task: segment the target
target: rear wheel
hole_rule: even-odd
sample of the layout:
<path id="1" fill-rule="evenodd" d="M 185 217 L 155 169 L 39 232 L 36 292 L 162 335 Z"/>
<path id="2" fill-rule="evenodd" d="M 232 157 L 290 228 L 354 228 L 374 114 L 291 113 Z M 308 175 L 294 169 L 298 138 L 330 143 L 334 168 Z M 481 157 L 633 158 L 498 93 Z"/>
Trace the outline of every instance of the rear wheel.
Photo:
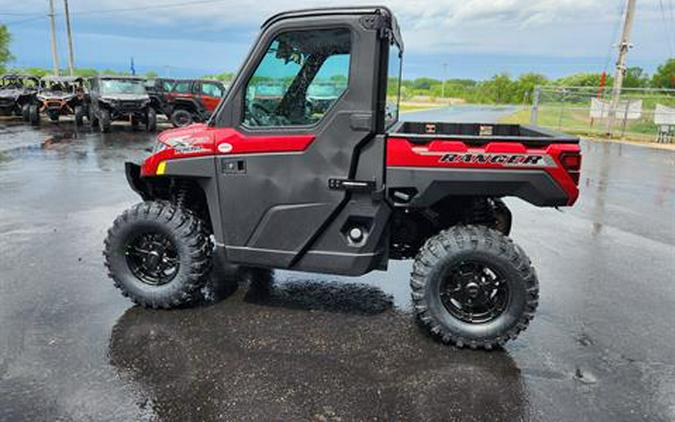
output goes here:
<path id="1" fill-rule="evenodd" d="M 111 125 L 111 118 L 109 110 L 101 109 L 99 112 L 98 122 L 100 130 L 102 133 L 106 133 L 110 131 Z"/>
<path id="2" fill-rule="evenodd" d="M 415 312 L 423 325 L 445 343 L 452 343 L 460 347 L 482 348 L 490 349 L 516 337 L 530 322 L 538 304 L 538 281 L 533 267 L 524 252 L 508 238 L 495 230 L 480 226 L 456 226 L 430 238 L 421 249 L 415 260 L 411 279 L 412 297 Z"/>
<path id="3" fill-rule="evenodd" d="M 136 303 L 145 307 L 160 308 L 170 308 L 186 304 L 191 301 L 197 291 L 206 283 L 212 262 L 212 245 L 208 233 L 201 220 L 185 209 L 166 201 L 153 201 L 139 204 L 126 211 L 116 219 L 105 241 L 105 263 L 111 278 L 122 293 Z"/>
<path id="4" fill-rule="evenodd" d="M 148 109 L 146 119 L 146 129 L 148 132 L 152 132 L 156 131 L 157 123 L 157 115 L 155 109 L 151 107 L 148 107 Z"/>
<path id="5" fill-rule="evenodd" d="M 29 120 L 32 125 L 39 125 L 40 121 L 40 114 L 39 109 L 37 105 L 34 104 L 29 106 Z"/>
<path id="6" fill-rule="evenodd" d="M 171 115 L 171 121 L 174 127 L 182 127 L 190 125 L 194 120 L 192 114 L 188 110 L 182 109 L 176 109 Z"/>

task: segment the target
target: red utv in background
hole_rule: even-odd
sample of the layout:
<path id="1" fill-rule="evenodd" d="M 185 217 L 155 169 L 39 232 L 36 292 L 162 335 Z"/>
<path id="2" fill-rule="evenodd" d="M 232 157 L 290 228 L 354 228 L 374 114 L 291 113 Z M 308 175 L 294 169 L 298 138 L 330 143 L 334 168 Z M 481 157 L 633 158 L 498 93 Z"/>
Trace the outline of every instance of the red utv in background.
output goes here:
<path id="1" fill-rule="evenodd" d="M 209 118 L 220 102 L 226 92 L 226 88 L 222 82 L 214 80 L 176 80 L 170 89 L 164 93 L 164 99 L 166 103 L 166 113 L 168 118 L 175 127 L 181 127 L 189 125 L 195 122 L 204 122 Z"/>

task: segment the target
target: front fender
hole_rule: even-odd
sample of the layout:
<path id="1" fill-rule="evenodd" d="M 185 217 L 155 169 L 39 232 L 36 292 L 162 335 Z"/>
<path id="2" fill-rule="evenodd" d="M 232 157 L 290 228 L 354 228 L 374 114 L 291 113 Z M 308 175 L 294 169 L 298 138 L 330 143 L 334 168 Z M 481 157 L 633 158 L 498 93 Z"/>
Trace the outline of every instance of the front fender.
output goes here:
<path id="1" fill-rule="evenodd" d="M 148 185 L 142 180 L 141 175 L 141 167 L 137 164 L 130 162 L 125 162 L 125 172 L 127 181 L 132 190 L 138 194 L 143 200 L 150 200 L 151 198 Z"/>

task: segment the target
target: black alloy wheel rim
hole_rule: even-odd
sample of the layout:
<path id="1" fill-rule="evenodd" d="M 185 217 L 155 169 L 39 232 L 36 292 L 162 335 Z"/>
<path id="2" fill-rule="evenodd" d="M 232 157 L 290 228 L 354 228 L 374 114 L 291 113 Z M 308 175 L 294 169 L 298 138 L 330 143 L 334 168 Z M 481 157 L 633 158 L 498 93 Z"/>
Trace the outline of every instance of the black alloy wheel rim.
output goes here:
<path id="1" fill-rule="evenodd" d="M 167 284 L 172 281 L 177 274 L 180 266 L 177 249 L 174 243 L 167 235 L 157 232 L 147 232 L 137 236 L 128 243 L 125 252 L 126 260 L 130 270 L 134 276 L 144 283 L 153 286 L 159 286 Z"/>
<path id="2" fill-rule="evenodd" d="M 476 324 L 486 323 L 495 320 L 504 312 L 510 300 L 510 289 L 507 281 L 499 271 L 486 263 L 470 260 L 465 260 L 451 266 L 446 272 L 440 285 L 440 298 L 447 311 L 456 318 L 467 323 Z"/>

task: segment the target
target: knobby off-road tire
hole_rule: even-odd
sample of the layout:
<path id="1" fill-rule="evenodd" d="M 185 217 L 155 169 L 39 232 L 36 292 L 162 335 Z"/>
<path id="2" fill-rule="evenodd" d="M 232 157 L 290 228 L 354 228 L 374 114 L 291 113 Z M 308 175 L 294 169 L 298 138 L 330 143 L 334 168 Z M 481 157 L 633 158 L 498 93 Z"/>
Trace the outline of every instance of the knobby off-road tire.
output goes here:
<path id="1" fill-rule="evenodd" d="M 111 125 L 111 118 L 109 110 L 101 109 L 99 112 L 98 120 L 98 124 L 101 132 L 103 133 L 107 133 L 110 131 Z"/>
<path id="2" fill-rule="evenodd" d="M 29 121 L 30 123 L 30 104 L 24 104 L 21 109 L 21 113 L 23 121 L 28 123 Z"/>
<path id="3" fill-rule="evenodd" d="M 80 105 L 76 106 L 75 105 L 74 112 L 75 122 L 77 127 L 79 127 L 83 126 L 84 122 L 85 112 L 84 107 Z"/>
<path id="4" fill-rule="evenodd" d="M 150 107 L 148 107 L 146 118 L 146 131 L 148 132 L 152 132 L 156 131 L 157 125 L 157 114 L 154 108 Z"/>
<path id="5" fill-rule="evenodd" d="M 184 127 L 192 124 L 194 120 L 191 112 L 187 110 L 183 109 L 176 109 L 171 115 L 171 122 L 174 127 Z"/>
<path id="6" fill-rule="evenodd" d="M 105 241 L 104 256 L 109 275 L 123 294 L 141 306 L 155 308 L 172 308 L 190 303 L 198 290 L 207 282 L 212 263 L 212 253 L 213 247 L 207 230 L 201 220 L 189 211 L 167 201 L 153 201 L 137 204 L 119 216 L 109 230 Z M 153 248 L 146 246 L 136 247 L 145 237 L 168 239 L 169 249 L 173 248 L 172 258 L 177 264 L 174 271 L 160 283 L 151 283 L 139 275 L 139 261 L 146 265 L 146 259 L 138 260 L 138 250 Z M 160 252 L 162 257 L 156 261 L 164 262 L 164 252 Z"/>
<path id="7" fill-rule="evenodd" d="M 456 226 L 442 232 L 426 241 L 414 261 L 411 282 L 413 307 L 419 322 L 444 343 L 464 347 L 491 349 L 513 339 L 526 328 L 533 317 L 538 304 L 538 280 L 534 269 L 524 251 L 511 240 L 496 230 L 480 226 Z M 494 293 L 493 300 L 485 303 L 497 302 L 501 306 L 489 307 L 491 313 L 484 317 L 474 319 L 475 314 L 465 311 L 479 304 L 478 299 L 489 298 Z M 458 310 L 456 297 L 472 299 L 462 311 Z M 477 286 L 489 286 L 483 290 Z M 468 271 L 471 267 L 479 270 Z"/>
<path id="8" fill-rule="evenodd" d="M 32 125 L 36 126 L 40 124 L 40 116 L 39 107 L 34 104 L 29 107 L 29 120 L 31 124 Z"/>

